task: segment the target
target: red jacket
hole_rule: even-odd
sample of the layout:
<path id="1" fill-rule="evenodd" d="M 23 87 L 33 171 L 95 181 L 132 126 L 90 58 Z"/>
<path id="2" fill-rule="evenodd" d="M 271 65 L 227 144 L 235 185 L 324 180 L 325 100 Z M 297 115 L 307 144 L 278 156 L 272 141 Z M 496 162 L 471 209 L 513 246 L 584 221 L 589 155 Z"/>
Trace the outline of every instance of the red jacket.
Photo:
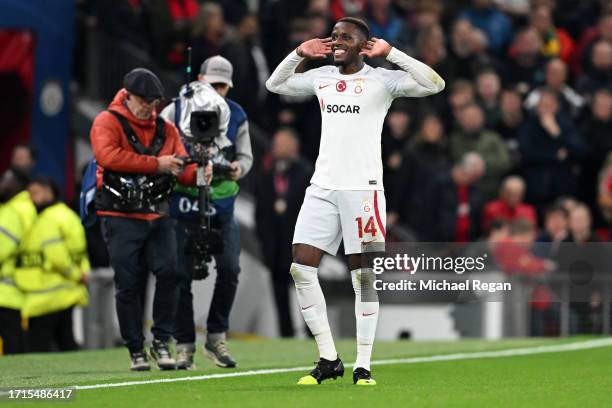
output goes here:
<path id="1" fill-rule="evenodd" d="M 157 172 L 157 161 L 155 157 L 136 153 L 131 146 L 118 120 L 110 112 L 102 111 L 94 121 L 90 133 L 90 139 L 94 155 L 98 164 L 97 175 L 97 185 L 99 189 L 102 184 L 102 174 L 104 169 L 120 172 L 152 174 Z M 124 116 L 129 122 L 136 135 L 145 147 L 150 146 L 155 136 L 155 129 L 156 113 L 148 120 L 137 119 L 125 106 L 126 90 L 121 88 L 108 108 Z M 179 133 L 173 124 L 166 120 L 165 127 L 165 142 L 158 156 L 170 155 L 187 156 L 187 153 L 180 139 Z M 110 211 L 97 211 L 98 215 L 107 216 L 117 216 L 149 220 L 158 218 L 162 215 L 151 213 L 147 214 L 125 213 Z M 178 180 L 181 184 L 190 185 L 195 185 L 196 179 L 196 164 L 188 165 Z"/>
<path id="2" fill-rule="evenodd" d="M 521 203 L 515 207 L 511 207 L 502 200 L 495 200 L 486 204 L 482 214 L 482 229 L 486 231 L 489 227 L 492 221 L 499 219 L 503 220 L 507 222 L 511 222 L 517 219 L 525 219 L 531 222 L 534 226 L 537 225 L 537 215 L 534 207 L 528 204 Z"/>

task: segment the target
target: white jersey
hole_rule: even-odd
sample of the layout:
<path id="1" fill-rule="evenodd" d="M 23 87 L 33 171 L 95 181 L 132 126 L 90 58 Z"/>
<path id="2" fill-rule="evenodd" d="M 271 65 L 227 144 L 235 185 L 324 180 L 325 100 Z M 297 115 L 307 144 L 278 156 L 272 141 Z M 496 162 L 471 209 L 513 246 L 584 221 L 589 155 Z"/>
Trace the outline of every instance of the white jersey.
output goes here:
<path id="1" fill-rule="evenodd" d="M 269 91 L 286 95 L 316 95 L 320 105 L 322 120 L 321 138 L 319 152 L 311 183 L 330 190 L 382 190 L 381 133 L 385 116 L 393 100 L 398 97 L 420 97 L 435 94 L 444 89 L 444 82 L 438 74 L 426 65 L 393 48 L 386 59 L 399 66 L 404 70 L 390 70 L 382 68 L 374 68 L 365 64 L 359 72 L 348 75 L 341 74 L 336 66 L 326 66 L 298 74 L 293 71 L 303 59 L 295 51 L 288 55 L 277 68 L 265 84 Z"/>

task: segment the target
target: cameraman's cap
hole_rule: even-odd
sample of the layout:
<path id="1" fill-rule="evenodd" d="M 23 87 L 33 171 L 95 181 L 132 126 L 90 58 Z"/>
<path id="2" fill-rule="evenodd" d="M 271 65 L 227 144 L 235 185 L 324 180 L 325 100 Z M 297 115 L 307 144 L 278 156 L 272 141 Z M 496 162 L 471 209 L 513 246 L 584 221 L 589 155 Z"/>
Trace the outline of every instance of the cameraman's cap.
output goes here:
<path id="1" fill-rule="evenodd" d="M 233 71 L 233 66 L 227 59 L 221 56 L 213 56 L 204 61 L 201 66 L 200 73 L 204 76 L 204 80 L 209 83 L 222 83 L 233 87 L 232 77 Z"/>
<path id="2" fill-rule="evenodd" d="M 124 88 L 129 92 L 149 102 L 162 98 L 164 94 L 164 89 L 162 84 L 158 77 L 154 73 L 147 69 L 143 68 L 135 68 L 124 76 L 123 83 Z"/>

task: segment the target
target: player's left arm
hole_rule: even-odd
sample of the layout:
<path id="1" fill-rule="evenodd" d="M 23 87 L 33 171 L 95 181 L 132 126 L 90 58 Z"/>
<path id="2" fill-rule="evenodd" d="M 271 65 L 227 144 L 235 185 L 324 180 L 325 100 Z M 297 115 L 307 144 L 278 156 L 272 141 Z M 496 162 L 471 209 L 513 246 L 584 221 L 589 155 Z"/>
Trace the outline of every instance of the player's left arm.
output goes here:
<path id="1" fill-rule="evenodd" d="M 388 85 L 393 97 L 410 96 L 415 97 L 432 95 L 441 92 L 445 86 L 445 82 L 432 68 L 397 49 L 393 47 L 384 40 L 374 37 L 366 43 L 360 54 L 371 58 L 380 57 L 384 57 L 389 61 L 399 66 L 404 71 L 393 71 Z"/>

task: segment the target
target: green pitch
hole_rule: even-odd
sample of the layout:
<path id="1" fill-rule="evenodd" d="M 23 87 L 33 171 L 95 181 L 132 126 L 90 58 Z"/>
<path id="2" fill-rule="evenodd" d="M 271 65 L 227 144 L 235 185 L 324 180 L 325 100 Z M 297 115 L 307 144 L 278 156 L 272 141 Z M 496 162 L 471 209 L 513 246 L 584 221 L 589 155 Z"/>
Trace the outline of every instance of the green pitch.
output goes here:
<path id="1" fill-rule="evenodd" d="M 299 387 L 294 384 L 303 371 L 283 373 L 93 389 L 75 390 L 75 400 L 66 403 L 71 407 L 268 407 L 328 407 L 332 406 L 371 407 L 445 407 L 450 406 L 481 407 L 558 407 L 597 407 L 610 406 L 612 386 L 612 346 L 580 350 L 507 357 L 467 359 L 406 364 L 373 365 L 373 374 L 379 385 L 372 387 L 353 387 L 349 366 L 343 379 L 327 381 L 318 386 Z M 133 373 L 128 370 L 128 354 L 124 349 L 56 354 L 0 357 L 0 388 L 49 387 L 113 383 L 216 374 L 273 368 L 309 366 L 316 358 L 314 341 L 253 340 L 230 342 L 231 349 L 240 365 L 235 371 L 216 368 L 199 352 L 196 358 L 197 369 L 192 371 Z M 587 341 L 593 338 L 576 338 L 564 340 L 526 339 L 495 342 L 475 341 L 441 342 L 377 342 L 374 351 L 374 360 L 439 355 L 553 345 Z M 354 341 L 338 341 L 339 352 L 345 363 L 352 364 L 354 357 Z M 0 407 L 58 406 L 56 402 L 50 404 L 41 402 L 12 404 L 0 399 Z"/>

